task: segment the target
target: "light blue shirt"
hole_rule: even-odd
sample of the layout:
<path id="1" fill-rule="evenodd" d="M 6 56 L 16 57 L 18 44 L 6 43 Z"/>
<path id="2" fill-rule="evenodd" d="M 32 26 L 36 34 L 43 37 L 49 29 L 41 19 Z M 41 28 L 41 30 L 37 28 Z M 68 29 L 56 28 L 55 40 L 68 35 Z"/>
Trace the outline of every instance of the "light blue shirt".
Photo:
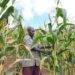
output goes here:
<path id="1" fill-rule="evenodd" d="M 37 67 L 38 65 L 39 67 L 40 63 L 38 60 L 30 59 L 29 57 L 29 59 L 25 56 L 23 56 L 22 66 L 24 67 L 35 66 L 35 63 Z M 33 42 L 33 39 L 28 35 L 26 36 L 25 36 L 23 40 L 24 44 L 24 45 L 28 46 L 30 50 L 31 50 Z M 38 59 L 40 59 L 37 57 L 39 57 L 37 53 L 38 52 L 32 51 L 31 51 L 33 56 Z M 37 47 L 37 46 L 36 45 L 36 47 Z"/>

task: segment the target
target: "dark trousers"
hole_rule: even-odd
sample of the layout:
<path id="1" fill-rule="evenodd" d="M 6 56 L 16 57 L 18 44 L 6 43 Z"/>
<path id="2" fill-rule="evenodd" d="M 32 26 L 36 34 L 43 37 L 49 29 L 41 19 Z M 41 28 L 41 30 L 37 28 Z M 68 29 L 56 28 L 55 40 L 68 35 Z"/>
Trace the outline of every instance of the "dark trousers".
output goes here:
<path id="1" fill-rule="evenodd" d="M 39 66 L 34 66 L 30 67 L 23 67 L 22 71 L 22 75 L 42 75 L 40 74 L 40 70 Z"/>

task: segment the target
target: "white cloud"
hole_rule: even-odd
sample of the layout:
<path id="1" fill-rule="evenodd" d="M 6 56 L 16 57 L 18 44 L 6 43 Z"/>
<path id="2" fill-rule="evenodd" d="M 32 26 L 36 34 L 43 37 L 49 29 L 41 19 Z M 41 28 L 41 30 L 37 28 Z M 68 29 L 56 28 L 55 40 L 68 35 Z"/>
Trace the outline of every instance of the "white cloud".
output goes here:
<path id="1" fill-rule="evenodd" d="M 31 0 L 23 0 L 21 1 L 22 3 L 23 10 L 22 11 L 23 15 L 27 20 L 33 18 L 33 14 L 32 7 L 33 9 L 32 5 Z"/>
<path id="2" fill-rule="evenodd" d="M 62 0 L 62 7 L 66 9 L 69 15 L 75 15 L 75 11 L 74 8 L 75 4 L 75 0 Z"/>
<path id="3" fill-rule="evenodd" d="M 21 0 L 16 0 L 15 5 L 14 3 L 15 8 L 19 9 L 19 10 L 25 19 L 27 19 L 27 20 L 32 18 L 33 16 L 32 7 L 31 0 L 23 0 L 19 1 Z"/>
<path id="4" fill-rule="evenodd" d="M 21 0 L 16 0 L 15 4 L 14 5 L 17 9 L 21 10 L 22 13 L 24 18 L 28 20 L 32 19 L 34 15 L 34 13 L 38 15 L 41 15 L 45 13 L 49 13 L 50 11 L 55 5 L 54 1 L 56 0 L 23 0 L 19 1 Z"/>
<path id="5" fill-rule="evenodd" d="M 33 0 L 33 6 L 34 12 L 38 14 L 39 15 L 41 15 L 45 13 L 49 13 L 51 9 L 55 6 L 54 3 L 55 0 Z"/>
<path id="6" fill-rule="evenodd" d="M 75 20 L 75 0 L 62 0 L 62 7 L 66 9 L 68 18 L 70 22 L 74 22 Z"/>

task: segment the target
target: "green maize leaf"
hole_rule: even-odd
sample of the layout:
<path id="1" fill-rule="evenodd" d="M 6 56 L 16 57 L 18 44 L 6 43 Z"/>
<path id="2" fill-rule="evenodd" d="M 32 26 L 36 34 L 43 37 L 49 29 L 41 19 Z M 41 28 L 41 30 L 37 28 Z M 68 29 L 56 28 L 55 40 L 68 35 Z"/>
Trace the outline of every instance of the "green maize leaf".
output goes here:
<path id="1" fill-rule="evenodd" d="M 63 64 L 59 65 L 59 75 L 63 75 L 63 69 L 62 65 Z"/>
<path id="2" fill-rule="evenodd" d="M 3 0 L 0 4 L 1 7 L 4 8 L 5 8 L 7 4 L 10 0 Z"/>
<path id="3" fill-rule="evenodd" d="M 59 4 L 61 0 L 57 0 L 57 6 Z"/>
<path id="4" fill-rule="evenodd" d="M 36 44 L 39 40 L 44 38 L 46 36 L 42 35 L 38 35 L 40 36 L 35 37 L 33 43 L 34 44 Z"/>
<path id="5" fill-rule="evenodd" d="M 44 34 L 46 34 L 46 31 L 40 28 L 41 29 L 37 29 L 35 30 L 39 30 Z"/>
<path id="6" fill-rule="evenodd" d="M 58 60 L 56 55 L 54 55 L 54 62 L 55 66 L 58 66 Z"/>
<path id="7" fill-rule="evenodd" d="M 11 6 L 0 16 L 0 20 L 1 20 L 8 17 L 9 16 L 14 12 L 14 8 L 15 7 Z"/>
<path id="8" fill-rule="evenodd" d="M 47 60 L 49 56 L 44 56 L 46 57 L 43 57 L 41 61 L 41 65 L 45 62 L 46 58 Z"/>
<path id="9" fill-rule="evenodd" d="M 75 25 L 75 24 L 71 23 L 66 23 L 66 25 Z"/>
<path id="10" fill-rule="evenodd" d="M 21 43 L 23 39 L 24 35 L 24 31 L 22 25 L 20 25 L 22 24 L 18 25 L 18 36 L 19 34 L 17 41 L 19 43 Z"/>
<path id="11" fill-rule="evenodd" d="M 70 51 L 68 55 L 69 57 L 68 58 L 68 62 L 72 62 L 72 53 Z"/>
<path id="12" fill-rule="evenodd" d="M 57 53 L 57 55 L 60 55 L 65 52 L 69 50 L 70 49 L 64 49 L 66 50 L 62 50 Z"/>
<path id="13" fill-rule="evenodd" d="M 5 54 L 5 52 L 4 51 L 0 51 L 0 58 L 2 58 Z"/>
<path id="14" fill-rule="evenodd" d="M 53 31 L 52 36 L 52 37 L 54 41 L 54 43 L 57 39 L 58 35 L 57 29 L 56 31 Z"/>
<path id="15" fill-rule="evenodd" d="M 49 32 L 52 33 L 52 24 L 50 23 L 48 23 Z"/>
<path id="16" fill-rule="evenodd" d="M 0 50 L 2 50 L 2 48 L 3 48 L 5 44 L 4 40 L 2 36 L 0 36 Z"/>
<path id="17" fill-rule="evenodd" d="M 48 36 L 47 39 L 47 41 L 51 43 L 52 45 L 54 42 L 54 41 L 52 37 Z"/>
<path id="18" fill-rule="evenodd" d="M 3 36 L 0 36 L 0 43 L 3 44 L 4 44 Z"/>
<path id="19" fill-rule="evenodd" d="M 51 69 L 51 65 L 52 64 L 48 63 L 48 68 L 49 72 Z"/>
<path id="20" fill-rule="evenodd" d="M 60 34 L 61 31 L 66 28 L 67 25 L 64 25 L 64 24 L 60 26 L 58 30 L 58 33 L 56 34 Z"/>
<path id="21" fill-rule="evenodd" d="M 75 41 L 75 38 L 70 38 L 70 41 Z"/>
<path id="22" fill-rule="evenodd" d="M 12 51 L 15 50 L 15 47 L 11 46 L 12 47 L 6 47 L 5 52 L 5 54 L 7 54 Z"/>
<path id="23" fill-rule="evenodd" d="M 57 18 L 60 17 L 64 18 L 63 19 L 64 25 L 66 22 L 66 14 L 67 14 L 65 9 L 57 7 L 56 9 L 57 13 L 56 14 Z"/>
<path id="24" fill-rule="evenodd" d="M 68 36 L 68 40 L 71 38 L 72 34 L 73 33 L 69 33 Z"/>

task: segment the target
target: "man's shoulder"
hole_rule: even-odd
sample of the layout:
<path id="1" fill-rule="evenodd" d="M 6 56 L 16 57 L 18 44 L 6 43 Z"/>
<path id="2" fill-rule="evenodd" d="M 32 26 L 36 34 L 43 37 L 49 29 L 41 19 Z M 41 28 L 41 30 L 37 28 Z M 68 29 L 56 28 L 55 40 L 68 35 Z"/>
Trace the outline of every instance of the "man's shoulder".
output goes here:
<path id="1" fill-rule="evenodd" d="M 26 39 L 30 39 L 30 37 L 31 36 L 27 35 L 23 38 Z"/>
<path id="2" fill-rule="evenodd" d="M 28 35 L 26 35 L 23 40 L 23 41 L 27 41 L 31 40 L 31 37 Z"/>

